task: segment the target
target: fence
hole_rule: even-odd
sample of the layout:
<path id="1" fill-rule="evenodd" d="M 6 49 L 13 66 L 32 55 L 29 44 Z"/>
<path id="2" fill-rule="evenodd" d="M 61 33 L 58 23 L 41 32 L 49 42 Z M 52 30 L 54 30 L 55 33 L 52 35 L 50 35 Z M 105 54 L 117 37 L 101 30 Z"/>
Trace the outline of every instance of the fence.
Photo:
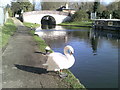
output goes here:
<path id="1" fill-rule="evenodd" d="M 0 5 L 0 26 L 1 26 L 5 23 L 9 16 L 8 15 L 8 11 L 5 12 L 5 11 L 4 7 L 1 7 Z"/>

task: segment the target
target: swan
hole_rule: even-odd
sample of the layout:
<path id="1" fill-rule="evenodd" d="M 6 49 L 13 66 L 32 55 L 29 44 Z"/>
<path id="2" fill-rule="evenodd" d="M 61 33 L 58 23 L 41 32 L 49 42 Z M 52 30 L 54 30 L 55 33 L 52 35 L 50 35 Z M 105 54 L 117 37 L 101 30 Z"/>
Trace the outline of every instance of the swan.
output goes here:
<path id="1" fill-rule="evenodd" d="M 61 74 L 63 69 L 67 69 L 73 66 L 73 65 L 75 61 L 75 59 L 73 55 L 74 51 L 75 50 L 71 47 L 73 46 L 68 45 L 64 47 L 64 54 L 66 55 L 61 54 L 63 53 L 56 52 L 50 53 L 48 56 L 48 58 L 45 64 L 42 65 L 47 65 L 47 71 L 59 71 Z"/>

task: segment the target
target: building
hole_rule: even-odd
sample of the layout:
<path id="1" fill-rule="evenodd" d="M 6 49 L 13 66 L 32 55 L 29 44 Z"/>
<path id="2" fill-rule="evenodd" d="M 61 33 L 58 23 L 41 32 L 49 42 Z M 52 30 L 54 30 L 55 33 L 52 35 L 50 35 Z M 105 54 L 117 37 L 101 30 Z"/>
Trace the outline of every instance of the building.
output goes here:
<path id="1" fill-rule="evenodd" d="M 59 7 L 57 10 L 58 11 L 67 12 L 71 14 L 71 15 L 75 14 L 76 10 L 75 10 L 71 8 L 70 9 L 68 3 L 65 4 L 67 5 Z"/>

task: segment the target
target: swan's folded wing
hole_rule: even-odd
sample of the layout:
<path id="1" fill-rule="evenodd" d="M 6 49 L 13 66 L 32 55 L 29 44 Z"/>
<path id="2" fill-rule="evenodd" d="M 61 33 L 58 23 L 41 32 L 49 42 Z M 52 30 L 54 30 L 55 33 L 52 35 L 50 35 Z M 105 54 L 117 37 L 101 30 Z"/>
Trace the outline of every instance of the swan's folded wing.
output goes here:
<path id="1" fill-rule="evenodd" d="M 53 59 L 53 57 L 48 57 L 48 59 L 46 63 L 47 63 L 48 67 L 47 66 L 47 71 L 55 71 L 55 69 L 58 69 L 59 71 L 60 68 Z"/>
<path id="2" fill-rule="evenodd" d="M 54 53 L 50 56 L 52 57 L 51 61 L 52 59 L 60 69 L 68 69 L 65 67 L 68 67 L 68 61 L 66 56 L 60 53 Z"/>

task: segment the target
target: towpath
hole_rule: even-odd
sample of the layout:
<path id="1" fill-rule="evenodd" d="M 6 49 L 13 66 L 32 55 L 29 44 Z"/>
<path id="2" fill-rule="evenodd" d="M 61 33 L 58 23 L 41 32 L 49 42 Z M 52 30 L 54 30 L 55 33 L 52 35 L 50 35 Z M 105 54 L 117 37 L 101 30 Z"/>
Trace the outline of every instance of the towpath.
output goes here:
<path id="1" fill-rule="evenodd" d="M 46 62 L 47 57 L 43 55 L 34 52 L 38 52 L 39 50 L 36 43 L 33 38 L 29 33 L 29 31 L 30 29 L 26 27 L 18 20 L 14 18 L 13 20 L 17 27 L 17 31 L 15 33 L 11 38 L 6 48 L 2 54 L 2 88 L 65 88 L 70 86 L 66 84 L 65 84 L 61 78 L 55 73 L 51 72 L 46 72 L 46 69 L 41 65 Z"/>

